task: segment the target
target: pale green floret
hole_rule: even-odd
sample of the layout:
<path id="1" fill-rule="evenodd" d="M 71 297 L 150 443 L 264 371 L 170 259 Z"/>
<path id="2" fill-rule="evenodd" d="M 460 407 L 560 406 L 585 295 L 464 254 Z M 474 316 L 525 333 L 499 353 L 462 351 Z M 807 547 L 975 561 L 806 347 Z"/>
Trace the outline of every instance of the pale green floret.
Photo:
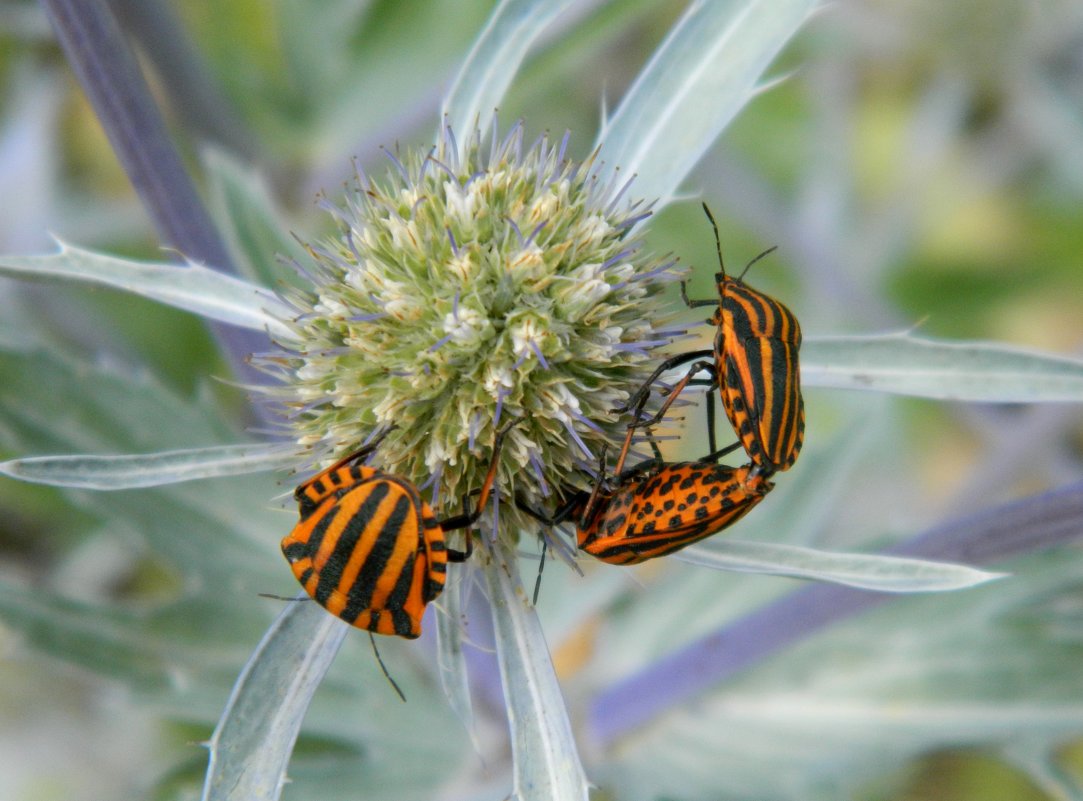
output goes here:
<path id="1" fill-rule="evenodd" d="M 646 376 L 657 359 L 649 354 L 665 338 L 658 334 L 664 285 L 678 278 L 674 265 L 643 255 L 632 231 L 646 207 L 614 198 L 614 186 L 602 186 L 586 165 L 558 159 L 559 149 L 543 139 L 523 153 L 521 125 L 500 144 L 483 152 L 476 134 L 461 161 L 447 137 L 431 152 L 410 154 L 379 184 L 359 176 L 359 186 L 340 211 L 342 237 L 309 249 L 315 265 L 305 267 L 317 281 L 312 295 L 292 297 L 300 316 L 289 323 L 303 345 L 272 360 L 288 366 L 289 381 L 281 390 L 297 440 L 321 457 L 345 455 L 379 431 L 393 426 L 374 463 L 423 485 L 437 474 L 443 515 L 457 510 L 464 494 L 479 487 L 488 463 L 496 427 L 512 418 L 524 420 L 507 437 L 497 481 L 506 500 L 516 490 L 539 499 L 539 467 L 549 488 L 586 484 L 581 466 L 593 466 L 603 442 L 618 447 L 629 418 L 617 419 L 609 410 L 621 404 Z M 516 527 L 525 520 L 505 499 L 500 519 Z"/>

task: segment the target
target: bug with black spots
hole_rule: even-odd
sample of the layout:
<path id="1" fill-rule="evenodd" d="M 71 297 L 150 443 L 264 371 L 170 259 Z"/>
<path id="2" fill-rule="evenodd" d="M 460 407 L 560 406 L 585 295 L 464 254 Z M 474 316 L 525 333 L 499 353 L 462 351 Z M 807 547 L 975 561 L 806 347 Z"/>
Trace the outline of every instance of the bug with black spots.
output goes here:
<path id="1" fill-rule="evenodd" d="M 775 249 L 771 248 L 753 259 L 739 276 L 733 278 L 725 272 L 717 224 L 706 204 L 702 205 L 714 231 L 720 271 L 715 275 L 719 300 L 689 300 L 682 282 L 682 298 L 690 308 L 713 306 L 716 311 L 708 321 L 716 330 L 713 350 L 690 351 L 665 360 L 638 391 L 617 412 L 641 409 L 653 383 L 666 371 L 693 362 L 686 374 L 670 391 L 664 403 L 652 417 L 632 423 L 636 428 L 654 425 L 661 421 L 672 403 L 686 386 L 699 381 L 694 377 L 705 370 L 709 374 L 707 404 L 710 451 L 714 451 L 714 398 L 710 391 L 717 387 L 726 414 L 753 464 L 766 474 L 788 470 L 795 462 L 803 445 L 805 421 L 798 356 L 802 338 L 800 326 L 792 312 L 783 303 L 746 285 L 744 276 L 752 265 Z"/>
<path id="2" fill-rule="evenodd" d="M 555 513 L 550 515 L 532 507 L 520 496 L 516 502 L 523 511 L 551 527 L 573 520 L 579 549 L 605 562 L 621 565 L 635 564 L 672 553 L 716 533 L 734 523 L 754 508 L 773 487 L 767 476 L 753 463 L 736 468 L 718 464 L 717 458 L 736 447 L 727 448 L 696 461 L 669 463 L 655 457 L 626 470 L 621 470 L 633 429 L 629 426 L 628 435 L 616 467 L 616 477 L 610 486 L 605 477 L 605 449 L 601 454 L 597 479 L 591 491 L 574 489 Z"/>
<path id="3" fill-rule="evenodd" d="M 325 469 L 299 486 L 294 493 L 299 505 L 300 521 L 280 544 L 297 580 L 312 599 L 349 624 L 371 632 L 413 639 L 421 634 L 421 618 L 428 603 L 436 599 L 445 587 L 447 562 L 464 562 L 472 551 L 469 533 L 465 552 L 447 548 L 444 536 L 448 531 L 469 528 L 477 521 L 487 505 L 498 466 L 502 443 L 513 422 L 496 433 L 490 464 L 474 510 L 439 520 L 412 481 L 360 463 L 376 449 L 383 437 Z"/>

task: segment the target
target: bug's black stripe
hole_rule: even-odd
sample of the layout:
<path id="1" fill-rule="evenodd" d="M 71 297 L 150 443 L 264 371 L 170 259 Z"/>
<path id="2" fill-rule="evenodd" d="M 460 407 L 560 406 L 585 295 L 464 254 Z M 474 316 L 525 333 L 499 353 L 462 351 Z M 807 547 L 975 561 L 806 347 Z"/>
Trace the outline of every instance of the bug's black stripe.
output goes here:
<path id="1" fill-rule="evenodd" d="M 764 381 L 766 401 L 759 412 L 759 432 L 769 459 L 774 465 L 785 459 L 786 443 L 788 436 L 786 428 L 786 419 L 788 415 L 788 408 L 794 405 L 791 397 L 793 388 L 788 372 L 788 360 L 784 343 L 774 339 L 764 338 L 760 340 L 762 361 L 754 372 L 759 374 Z M 768 386 L 771 391 L 766 393 Z"/>
<path id="2" fill-rule="evenodd" d="M 739 342 L 746 339 L 763 335 L 765 323 L 768 321 L 771 311 L 765 296 L 731 280 L 725 288 L 722 303 L 723 310 L 731 312 L 734 338 Z"/>
<path id="3" fill-rule="evenodd" d="M 425 577 L 422 597 L 424 602 L 428 603 L 436 599 L 442 592 L 445 587 L 445 581 L 437 580 L 433 578 L 433 574 L 431 573 Z"/>
<path id="4" fill-rule="evenodd" d="M 409 597 L 413 584 L 415 564 L 417 553 L 415 552 L 410 554 L 399 575 L 394 587 L 383 605 L 391 612 L 396 634 L 408 634 L 412 629 L 409 618 L 404 609 Z"/>
<path id="5" fill-rule="evenodd" d="M 410 588 L 414 587 L 414 564 L 417 559 L 420 546 L 420 542 L 416 542 L 403 563 L 403 568 L 395 580 L 395 585 L 388 594 L 387 599 L 383 600 L 383 605 L 392 609 L 402 608 L 409 599 Z"/>
<path id="6" fill-rule="evenodd" d="M 372 606 L 372 600 L 377 584 L 388 568 L 388 563 L 402 534 L 402 526 L 413 510 L 410 498 L 399 494 L 384 527 L 374 534 L 376 538 L 355 580 L 347 591 L 347 608 L 357 609 L 357 613 Z M 390 490 L 390 483 L 382 481 L 378 484 L 383 488 L 385 497 Z M 367 522 L 371 525 L 371 513 Z"/>
<path id="7" fill-rule="evenodd" d="M 418 635 L 414 630 L 412 621 L 409 615 L 402 609 L 395 608 L 389 610 L 392 618 L 395 634 L 408 638 L 413 638 Z"/>
<path id="8" fill-rule="evenodd" d="M 331 554 L 322 567 L 314 598 L 320 605 L 326 605 L 331 594 L 338 589 L 343 571 L 360 539 L 366 532 L 382 500 L 388 495 L 390 488 L 385 481 L 374 481 L 357 488 L 353 491 L 367 492 L 357 511 L 347 522 Z M 326 529 L 331 522 L 328 518 L 337 520 L 344 512 L 336 506 L 330 509 L 319 525 Z M 380 542 L 378 539 L 373 549 L 375 557 Z"/>
<path id="9" fill-rule="evenodd" d="M 722 394 L 727 414 L 754 462 L 772 469 L 784 469 L 794 463 L 801 444 L 803 402 L 800 395 L 797 355 L 802 335 L 795 316 L 782 303 L 734 281 L 728 281 L 719 289 L 724 291 L 722 303 L 731 316 L 729 331 L 722 325 L 716 335 L 716 354 L 721 372 L 731 393 L 729 398 Z M 737 363 L 741 354 L 748 363 L 747 369 Z M 747 423 L 742 417 L 741 411 L 748 411 Z"/>
<path id="10" fill-rule="evenodd" d="M 793 462 L 801 443 L 801 430 L 803 426 L 803 402 L 798 381 L 797 351 L 795 347 L 786 343 L 774 342 L 775 352 L 772 367 L 776 374 L 776 393 L 783 387 L 786 392 L 781 392 L 776 404 L 779 409 L 778 416 L 773 418 L 778 431 L 777 439 L 776 460 Z"/>
<path id="11" fill-rule="evenodd" d="M 801 341 L 800 327 L 794 314 L 784 304 L 769 296 L 737 282 L 729 282 L 725 289 L 724 308 L 732 313 L 734 329 L 739 337 L 762 336 L 777 338 L 799 345 Z"/>
<path id="12" fill-rule="evenodd" d="M 307 492 L 300 492 L 295 495 L 299 508 L 299 522 L 304 523 L 318 507 L 318 503 L 313 501 L 307 494 Z"/>
<path id="13" fill-rule="evenodd" d="M 758 430 L 760 421 L 766 402 L 767 388 L 765 382 L 773 380 L 772 376 L 767 376 L 766 381 L 763 372 L 757 369 L 761 362 L 765 341 L 761 338 L 751 338 L 741 344 L 751 369 L 746 373 L 740 370 L 735 361 L 729 361 L 738 383 L 734 386 L 742 387 L 746 386 L 752 389 L 750 393 L 744 391 L 744 402 L 748 413 L 752 420 L 753 430 Z"/>
<path id="14" fill-rule="evenodd" d="M 411 553 L 396 580 L 396 584 L 389 596 L 380 604 L 380 609 L 394 614 L 401 611 L 408 597 L 417 553 Z M 353 621 L 365 611 L 371 608 L 373 591 L 376 583 L 363 584 L 360 577 L 351 587 L 347 595 L 347 602 L 342 614 L 343 619 Z M 397 618 L 393 617 L 396 633 L 399 633 Z M 406 585 L 405 589 L 400 589 L 404 581 Z"/>
<path id="15" fill-rule="evenodd" d="M 327 530 L 333 521 L 335 517 L 334 511 L 335 507 L 331 506 L 325 510 L 322 518 L 317 521 L 306 540 L 302 543 L 291 544 L 291 548 L 295 544 L 299 553 L 303 556 L 308 556 L 313 557 L 318 551 Z M 286 554 L 288 558 L 290 554 Z"/>
<path id="16" fill-rule="evenodd" d="M 408 601 L 414 580 L 415 563 L 418 556 L 418 550 L 414 549 L 404 563 L 393 588 L 384 601 L 384 605 L 392 609 L 403 608 Z"/>
<path id="17" fill-rule="evenodd" d="M 796 366 L 793 360 L 794 347 L 777 339 L 761 338 L 754 343 L 749 343 L 748 352 L 758 360 L 756 369 L 751 370 L 755 388 L 756 406 L 750 410 L 757 435 L 762 441 L 768 467 L 779 467 L 788 461 L 792 463 L 800 444 L 795 434 L 803 404 L 797 382 Z"/>
<path id="18" fill-rule="evenodd" d="M 308 556 L 311 552 L 308 541 L 303 542 L 297 541 L 292 541 L 282 547 L 282 551 L 287 560 L 291 563 L 296 562 Z"/>

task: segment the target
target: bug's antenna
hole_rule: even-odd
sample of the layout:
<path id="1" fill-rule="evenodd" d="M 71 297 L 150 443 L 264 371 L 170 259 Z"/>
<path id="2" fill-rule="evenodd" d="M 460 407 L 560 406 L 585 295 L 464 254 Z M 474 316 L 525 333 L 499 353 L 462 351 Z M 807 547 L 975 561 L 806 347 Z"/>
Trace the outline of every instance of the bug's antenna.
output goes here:
<path id="1" fill-rule="evenodd" d="M 369 631 L 370 640 L 375 657 L 384 675 L 400 698 L 405 703 L 406 699 L 400 687 L 391 676 L 386 667 L 380 655 L 372 632 Z"/>
<path id="2" fill-rule="evenodd" d="M 726 274 L 721 248 L 719 230 L 716 221 L 707 204 L 703 201 L 702 207 L 711 224 L 713 230 L 716 243 L 716 249 L 721 273 L 724 275 Z"/>
<path id="3" fill-rule="evenodd" d="M 753 265 L 768 255 L 777 250 L 777 246 L 772 246 L 753 258 L 744 268 L 737 280 L 739 281 L 743 281 L 744 276 Z"/>

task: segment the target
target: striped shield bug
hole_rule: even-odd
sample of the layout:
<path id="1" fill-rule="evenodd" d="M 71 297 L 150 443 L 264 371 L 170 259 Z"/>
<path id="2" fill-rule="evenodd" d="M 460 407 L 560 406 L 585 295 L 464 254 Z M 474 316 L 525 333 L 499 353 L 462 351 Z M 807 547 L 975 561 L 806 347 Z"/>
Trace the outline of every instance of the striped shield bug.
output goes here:
<path id="1" fill-rule="evenodd" d="M 709 390 L 717 385 L 725 412 L 753 464 L 768 474 L 789 469 L 797 459 L 804 438 L 804 409 L 800 386 L 798 354 L 802 337 L 797 319 L 784 304 L 744 284 L 744 276 L 750 267 L 775 249 L 771 248 L 752 260 L 736 279 L 725 272 L 717 224 L 706 204 L 702 205 L 714 231 L 720 270 L 716 277 L 719 300 L 689 300 L 682 282 L 682 298 L 689 307 L 715 306 L 715 312 L 707 322 L 717 327 L 713 350 L 699 350 L 677 355 L 663 362 L 643 385 L 618 412 L 642 408 L 652 383 L 665 371 L 693 361 L 686 375 L 673 387 L 663 405 L 651 418 L 634 423 L 635 428 L 657 424 L 682 390 L 703 370 L 710 374 L 707 405 L 710 447 L 714 452 L 713 397 Z"/>
<path id="2" fill-rule="evenodd" d="M 465 553 L 446 548 L 445 532 L 471 527 L 487 506 L 498 465 L 501 445 L 513 422 L 500 430 L 495 437 L 491 461 L 474 510 L 439 520 L 411 481 L 359 463 L 376 449 L 383 437 L 315 475 L 295 489 L 301 520 L 280 544 L 294 574 L 310 597 L 344 621 L 370 632 L 416 639 L 421 633 L 420 621 L 427 604 L 438 597 L 445 586 L 447 562 L 463 562 L 473 550 L 469 533 Z"/>

